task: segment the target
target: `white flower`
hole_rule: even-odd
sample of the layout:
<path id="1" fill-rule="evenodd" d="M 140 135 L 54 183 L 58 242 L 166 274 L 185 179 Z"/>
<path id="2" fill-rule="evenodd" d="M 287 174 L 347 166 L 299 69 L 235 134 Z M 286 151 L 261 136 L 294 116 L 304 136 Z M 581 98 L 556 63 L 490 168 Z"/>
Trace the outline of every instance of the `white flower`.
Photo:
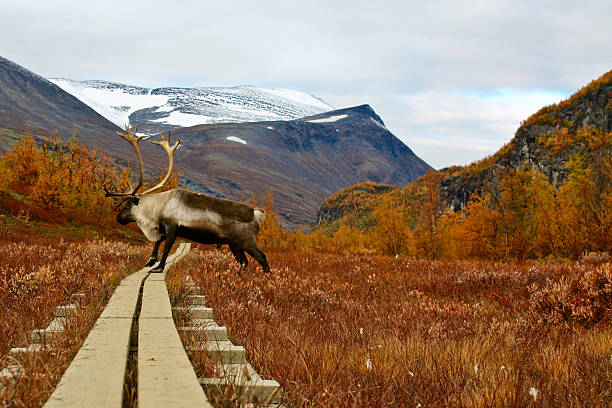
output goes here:
<path id="1" fill-rule="evenodd" d="M 360 335 L 363 335 L 363 328 L 359 328 L 359 331 Z"/>
<path id="2" fill-rule="evenodd" d="M 372 369 L 372 363 L 371 359 L 368 358 L 366 361 L 366 369 L 369 371 L 373 370 Z"/>
<path id="3" fill-rule="evenodd" d="M 479 369 L 479 364 L 476 364 L 474 367 L 474 372 L 477 373 Z"/>
<path id="4" fill-rule="evenodd" d="M 538 393 L 538 390 L 536 388 L 532 387 L 529 390 L 529 394 L 533 397 L 534 401 L 536 401 Z"/>
<path id="5" fill-rule="evenodd" d="M 410 371 L 408 371 L 408 374 L 412 377 L 414 377 L 414 373 Z"/>

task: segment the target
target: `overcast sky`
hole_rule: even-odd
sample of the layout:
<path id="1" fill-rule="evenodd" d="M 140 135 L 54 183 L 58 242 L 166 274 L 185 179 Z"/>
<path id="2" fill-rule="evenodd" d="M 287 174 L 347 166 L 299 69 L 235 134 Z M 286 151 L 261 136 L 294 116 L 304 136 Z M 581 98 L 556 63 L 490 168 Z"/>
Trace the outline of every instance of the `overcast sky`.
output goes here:
<path id="1" fill-rule="evenodd" d="M 370 103 L 392 132 L 435 168 L 458 164 L 466 164 L 491 154 L 511 139 L 520 122 L 542 106 L 559 101 L 612 68 L 612 0 L 551 1 L 361 1 L 253 0 L 231 1 L 178 0 L 30 1 L 0 0 L 0 55 L 46 77 L 63 77 L 80 80 L 101 79 L 149 87 L 172 86 L 188 87 L 249 85 L 293 89 L 312 93 L 338 108 Z"/>

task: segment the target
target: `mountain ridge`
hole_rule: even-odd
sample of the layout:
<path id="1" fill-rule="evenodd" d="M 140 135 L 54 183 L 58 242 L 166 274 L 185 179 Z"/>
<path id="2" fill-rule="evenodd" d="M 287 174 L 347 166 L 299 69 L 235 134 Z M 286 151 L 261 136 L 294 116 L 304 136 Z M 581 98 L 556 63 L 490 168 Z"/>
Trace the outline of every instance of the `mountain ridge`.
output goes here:
<path id="1" fill-rule="evenodd" d="M 79 81 L 63 78 L 52 78 L 51 81 L 86 104 L 117 125 L 122 127 L 128 124 L 133 127 L 138 126 L 142 134 L 152 134 L 172 130 L 179 127 L 188 127 L 200 124 L 252 122 L 270 120 L 290 120 L 335 109 L 330 105 L 310 94 L 286 89 L 268 89 L 247 85 L 231 87 L 168 87 L 148 88 L 100 80 Z"/>
<path id="2" fill-rule="evenodd" d="M 91 143 L 106 135 L 111 134 L 120 129 L 115 125 L 73 96 L 66 93 L 53 83 L 5 58 L 0 57 L 0 106 L 0 127 L 24 133 L 29 133 L 43 137 L 49 137 L 55 130 L 64 135 L 71 135 L 76 131 L 85 143 Z M 8 146 L 3 143 L 0 147 L 0 152 L 5 152 Z"/>
<path id="3" fill-rule="evenodd" d="M 179 138 L 183 147 L 177 150 L 177 161 L 184 163 L 189 170 L 185 174 L 223 197 L 234 198 L 241 195 L 270 190 L 270 185 L 275 186 L 274 199 L 281 209 L 277 211 L 286 225 L 313 225 L 316 220 L 316 211 L 326 195 L 360 181 L 370 180 L 376 182 L 405 185 L 431 168 L 388 130 L 380 118 L 369 105 L 361 105 L 289 121 L 275 121 L 244 123 L 199 125 L 174 131 L 174 137 Z M 266 166 L 255 176 L 251 170 L 260 168 L 262 161 Z"/>

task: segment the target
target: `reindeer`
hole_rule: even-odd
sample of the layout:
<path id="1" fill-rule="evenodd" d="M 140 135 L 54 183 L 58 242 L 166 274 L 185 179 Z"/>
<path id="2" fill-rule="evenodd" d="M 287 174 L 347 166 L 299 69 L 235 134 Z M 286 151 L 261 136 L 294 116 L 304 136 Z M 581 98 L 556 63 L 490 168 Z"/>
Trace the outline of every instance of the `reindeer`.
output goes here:
<path id="1" fill-rule="evenodd" d="M 151 272 L 163 272 L 167 257 L 176 238 L 180 237 L 204 244 L 228 245 L 243 270 L 249 264 L 245 252 L 255 258 L 266 273 L 271 272 L 265 254 L 257 247 L 256 236 L 266 215 L 263 209 L 251 207 L 238 202 L 212 197 L 180 188 L 154 193 L 166 184 L 172 172 L 174 163 L 174 152 L 181 141 L 177 141 L 170 147 L 170 132 L 167 141 L 160 132 L 160 141 L 151 141 L 166 150 L 169 160 L 168 171 L 163 180 L 155 186 L 141 193 L 136 192 L 142 187 L 143 171 L 143 160 L 138 144 L 146 136 L 136 136 L 137 127 L 132 131 L 126 124 L 126 133 L 116 132 L 119 136 L 128 141 L 135 151 L 139 162 L 139 184 L 129 193 L 111 192 L 104 186 L 105 196 L 123 198 L 127 203 L 117 215 L 117 220 L 122 226 L 134 221 L 149 241 L 155 242 L 154 247 L 146 266 L 153 266 L 158 260 L 157 255 L 160 244 L 165 241 L 162 257 L 158 265 Z"/>

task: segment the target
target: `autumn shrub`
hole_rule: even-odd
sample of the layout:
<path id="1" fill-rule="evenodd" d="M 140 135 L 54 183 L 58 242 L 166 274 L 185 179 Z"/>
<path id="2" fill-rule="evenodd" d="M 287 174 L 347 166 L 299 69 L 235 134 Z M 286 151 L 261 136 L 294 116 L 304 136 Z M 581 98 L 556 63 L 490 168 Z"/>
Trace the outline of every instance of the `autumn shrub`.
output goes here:
<path id="1" fill-rule="evenodd" d="M 588 327 L 596 324 L 609 323 L 612 318 L 612 266 L 609 262 L 601 265 L 594 269 L 582 267 L 577 274 L 562 277 L 559 281 L 547 280 L 543 287 L 534 286 L 530 288 L 530 303 L 533 311 L 542 321 L 556 323 L 576 323 Z"/>
<path id="2" fill-rule="evenodd" d="M 609 262 L 611 258 L 609 254 L 606 252 L 589 252 L 582 256 L 580 260 L 581 260 L 581 262 L 589 263 L 593 263 L 595 264 L 600 263 Z"/>
<path id="3" fill-rule="evenodd" d="M 65 143 L 56 136 L 38 147 L 33 137 L 25 137 L 0 159 L 0 168 L 5 170 L 0 182 L 9 189 L 26 196 L 33 205 L 48 212 L 58 212 L 68 214 L 73 218 L 103 219 L 109 215 L 112 209 L 112 201 L 104 195 L 103 187 L 108 184 L 126 184 L 129 178 L 110 163 L 106 157 L 95 151 L 91 151 L 77 142 L 76 137 Z"/>
<path id="4" fill-rule="evenodd" d="M 362 243 L 358 249 L 362 248 L 366 245 L 379 251 L 379 253 L 386 255 L 415 255 L 415 244 L 413 234 L 409 227 L 407 218 L 397 206 L 389 200 L 384 200 L 375 210 L 373 216 L 376 222 L 367 236 L 368 242 Z M 341 234 L 342 230 L 338 230 L 337 234 Z"/>
<path id="5" fill-rule="evenodd" d="M 250 206 L 263 209 L 266 213 L 265 219 L 261 225 L 258 234 L 258 239 L 257 239 L 259 246 L 265 248 L 286 249 L 293 246 L 293 238 L 288 230 L 282 226 L 279 218 L 274 207 L 273 196 L 271 190 L 265 196 L 258 199 L 254 196 L 251 199 Z"/>

